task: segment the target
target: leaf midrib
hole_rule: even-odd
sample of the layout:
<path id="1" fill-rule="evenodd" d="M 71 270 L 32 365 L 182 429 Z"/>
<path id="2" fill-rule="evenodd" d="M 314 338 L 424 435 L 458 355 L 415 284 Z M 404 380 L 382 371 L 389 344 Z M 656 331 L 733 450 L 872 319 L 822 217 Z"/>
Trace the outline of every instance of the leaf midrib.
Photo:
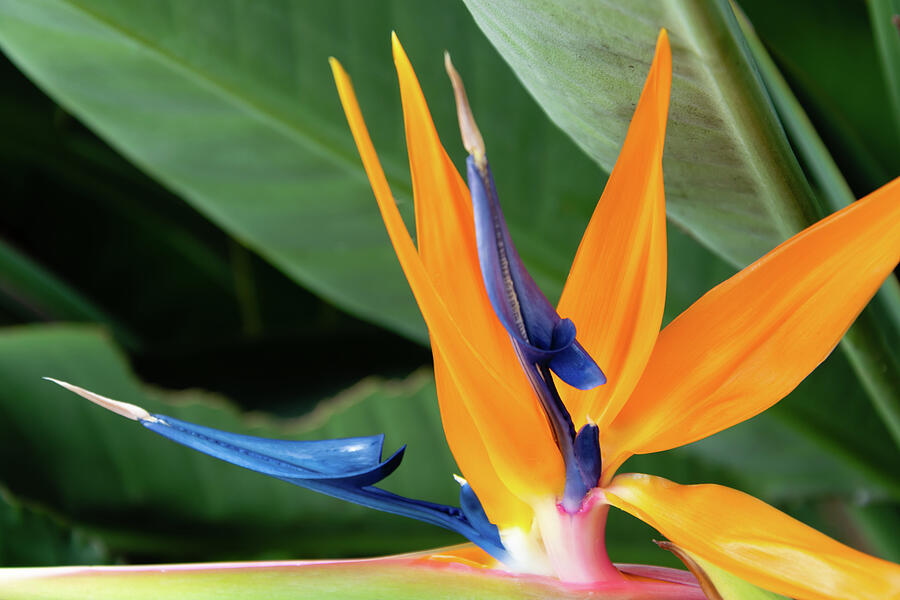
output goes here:
<path id="1" fill-rule="evenodd" d="M 745 135 L 734 135 L 733 138 L 737 144 L 747 166 L 751 168 L 756 176 L 755 180 L 764 186 L 764 196 L 761 200 L 767 210 L 769 218 L 781 236 L 786 238 L 796 233 L 798 227 L 806 224 L 795 223 L 787 211 L 779 209 L 780 204 L 775 200 L 780 196 L 777 192 L 780 186 L 774 183 L 764 167 L 760 165 L 757 156 L 750 148 Z M 742 120 L 734 110 L 724 94 L 721 86 L 715 85 L 709 91 L 718 100 L 717 104 L 727 117 L 726 121 L 732 131 L 739 132 L 747 129 L 741 125 Z M 674 2 L 667 5 L 670 12 L 680 20 L 686 31 L 692 32 L 696 29 L 695 24 L 696 19 L 685 2 Z M 684 36 L 698 56 L 702 55 L 696 41 L 700 36 Z M 708 80 L 715 80 L 705 61 L 699 61 Z M 716 251 L 717 254 L 736 266 L 741 267 L 747 266 L 735 263 L 731 258 Z M 707 10 L 719 10 L 718 6 Z"/>
<path id="2" fill-rule="evenodd" d="M 237 89 L 201 70 L 177 55 L 154 43 L 145 37 L 98 12 L 87 7 L 77 0 L 57 0 L 89 19 L 139 47 L 148 55 L 175 71 L 179 72 L 208 90 L 277 132 L 321 156 L 331 160 L 363 181 L 369 182 L 359 161 L 310 131 L 300 127 L 274 110 L 270 109 L 248 95 L 242 94 Z M 412 196 L 411 186 L 391 174 L 385 173 L 392 190 L 398 191 L 408 198 Z"/>

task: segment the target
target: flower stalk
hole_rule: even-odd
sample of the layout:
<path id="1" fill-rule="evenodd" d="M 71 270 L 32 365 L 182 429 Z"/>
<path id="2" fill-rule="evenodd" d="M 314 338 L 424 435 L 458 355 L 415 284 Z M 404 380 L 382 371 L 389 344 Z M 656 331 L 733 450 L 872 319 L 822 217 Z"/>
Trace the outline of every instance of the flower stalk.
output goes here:
<path id="1" fill-rule="evenodd" d="M 560 504 L 551 503 L 538 507 L 535 512 L 536 524 L 542 536 L 549 560 L 557 576 L 564 581 L 579 583 L 611 583 L 624 581 L 623 575 L 613 564 L 609 558 L 605 540 L 605 531 L 609 507 L 602 493 L 595 491 L 589 495 L 576 511 L 571 512 Z"/>

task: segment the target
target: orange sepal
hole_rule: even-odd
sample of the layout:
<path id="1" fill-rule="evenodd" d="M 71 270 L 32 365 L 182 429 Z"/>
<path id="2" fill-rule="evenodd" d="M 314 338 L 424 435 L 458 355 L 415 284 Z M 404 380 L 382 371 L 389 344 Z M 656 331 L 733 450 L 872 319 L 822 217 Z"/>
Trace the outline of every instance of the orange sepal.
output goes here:
<path id="1" fill-rule="evenodd" d="M 436 549 L 421 553 L 416 553 L 413 557 L 425 563 L 432 562 L 461 564 L 470 567 L 492 569 L 501 567 L 499 561 L 474 544 L 463 544 L 459 545 Z"/>
<path id="2" fill-rule="evenodd" d="M 900 566 L 862 553 L 840 543 L 751 496 L 730 488 L 712 484 L 684 486 L 659 477 L 640 474 L 623 474 L 615 477 L 605 491 L 609 503 L 643 520 L 680 547 L 755 585 L 800 600 L 831 600 L 835 598 L 852 598 L 860 600 L 883 600 L 900 596 Z"/>
<path id="3" fill-rule="evenodd" d="M 331 65 L 342 104 L 394 248 L 428 326 L 432 343 L 445 363 L 449 384 L 455 386 L 477 428 L 492 466 L 505 487 L 525 501 L 558 493 L 563 488 L 564 472 L 562 460 L 542 411 L 523 378 L 518 380 L 496 372 L 495 366 L 465 334 L 457 319 L 436 289 L 405 227 L 370 139 L 349 78 L 336 60 L 331 58 Z"/>
<path id="4" fill-rule="evenodd" d="M 620 154 L 579 247 L 558 306 L 560 315 L 571 319 L 577 325 L 578 339 L 609 378 L 607 383 L 588 392 L 583 392 L 562 384 L 561 394 L 576 426 L 581 427 L 589 418 L 599 424 L 601 433 L 622 407 L 638 382 L 658 336 L 664 308 L 666 281 L 666 231 L 662 160 L 671 78 L 671 54 L 666 30 L 659 33 L 655 55 Z"/>
<path id="5" fill-rule="evenodd" d="M 513 526 L 528 532 L 533 520 L 533 509 L 513 494 L 503 483 L 492 463 L 487 449 L 461 395 L 460 389 L 456 387 L 439 350 L 434 348 L 434 369 L 443 429 L 456 462 L 462 474 L 477 495 L 489 519 L 502 531 Z"/>
<path id="6" fill-rule="evenodd" d="M 393 34 L 392 43 L 401 94 L 415 205 L 418 252 L 432 282 L 463 334 L 500 375 L 509 381 L 520 380 L 520 385 L 527 385 L 506 333 L 493 311 L 485 290 L 478 260 L 471 199 L 467 188 L 440 141 L 415 73 L 397 37 Z M 530 527 L 532 510 L 503 486 L 495 471 L 460 390 L 446 371 L 448 367 L 442 354 L 436 348 L 434 354 L 436 380 L 443 425 L 448 444 L 462 473 L 475 491 L 492 521 L 500 527 L 513 526 Z"/>
<path id="7" fill-rule="evenodd" d="M 753 417 L 790 393 L 831 351 L 900 259 L 900 178 L 803 231 L 703 296 L 661 332 L 637 389 L 611 426 L 606 439 L 611 457 L 665 450 L 698 440 Z"/>

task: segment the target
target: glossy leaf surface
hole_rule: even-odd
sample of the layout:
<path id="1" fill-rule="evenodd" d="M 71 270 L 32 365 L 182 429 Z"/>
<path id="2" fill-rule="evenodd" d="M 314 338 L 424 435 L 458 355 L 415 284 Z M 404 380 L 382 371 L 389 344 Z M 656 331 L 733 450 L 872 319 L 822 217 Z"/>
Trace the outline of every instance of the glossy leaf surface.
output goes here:
<path id="1" fill-rule="evenodd" d="M 426 333 L 386 237 L 337 100 L 326 57 L 336 55 L 355 76 L 363 106 L 397 106 L 396 112 L 382 111 L 369 123 L 395 195 L 411 218 L 411 188 L 399 114 L 399 94 L 391 73 L 389 32 L 396 28 L 421 73 L 423 88 L 441 116 L 438 129 L 456 135 L 450 89 L 440 61 L 447 47 L 466 76 L 476 111 L 483 117 L 502 193 L 520 200 L 507 214 L 511 229 L 533 233 L 518 248 L 548 295 L 556 297 L 577 242 L 570 232 L 582 226 L 598 194 L 577 195 L 569 182 L 585 163 L 571 162 L 572 147 L 526 95 L 507 93 L 517 83 L 461 6 L 449 3 L 422 3 L 399 0 L 382 6 L 347 1 L 330 4 L 236 1 L 225 10 L 217 0 L 159 2 L 124 5 L 114 0 L 5 0 L 0 3 L 0 45 L 13 61 L 67 108 L 138 165 L 185 198 L 209 218 L 303 284 L 351 312 L 423 341 Z M 545 176 L 537 189 L 516 177 L 521 170 L 537 170 L 555 155 L 561 168 Z M 438 32 L 422 25 L 437 22 L 449 25 Z M 509 123 L 529 123 L 510 135 Z"/>
<path id="2" fill-rule="evenodd" d="M 664 26 L 671 36 L 673 55 L 673 84 L 663 168 L 665 173 L 667 213 L 712 249 L 735 264 L 747 264 L 800 228 L 812 214 L 813 200 L 764 91 L 750 63 L 728 3 L 685 0 L 661 3 L 651 0 L 629 3 L 580 1 L 561 3 L 544 0 L 526 5 L 514 1 L 465 0 L 473 16 L 548 115 L 606 170 L 612 168 L 652 54 L 657 31 Z"/>

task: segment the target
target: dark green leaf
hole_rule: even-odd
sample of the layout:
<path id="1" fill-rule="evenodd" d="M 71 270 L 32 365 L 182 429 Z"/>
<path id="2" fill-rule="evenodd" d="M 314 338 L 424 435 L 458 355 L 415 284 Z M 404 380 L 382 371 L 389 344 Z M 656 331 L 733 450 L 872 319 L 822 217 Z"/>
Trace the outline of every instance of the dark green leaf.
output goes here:
<path id="1" fill-rule="evenodd" d="M 888 88 L 888 94 L 891 101 L 891 116 L 893 123 L 895 136 L 900 134 L 900 0 L 868 0 L 869 14 L 884 78 Z"/>
<path id="2" fill-rule="evenodd" d="M 872 26 L 862 3 L 849 3 L 842 0 L 798 0 L 778 6 L 766 1 L 743 0 L 740 5 L 812 121 L 857 197 L 864 195 L 893 178 L 900 170 L 900 137 L 893 125 L 892 108 L 874 39 Z"/>
<path id="3" fill-rule="evenodd" d="M 24 505 L 5 490 L 0 487 L 0 566 L 6 567 L 27 566 L 50 566 L 60 564 L 101 564 L 107 562 L 108 558 L 105 548 L 99 540 L 68 524 L 44 511 Z"/>
<path id="4" fill-rule="evenodd" d="M 224 10 L 217 0 L 170 1 L 127 5 L 111 0 L 4 0 L 0 5 L 0 44 L 12 59 L 54 97 L 135 162 L 174 189 L 215 222 L 308 287 L 357 314 L 424 341 L 424 329 L 391 250 L 336 97 L 326 60 L 329 55 L 339 56 L 352 76 L 397 198 L 408 215 L 410 190 L 388 34 L 395 27 L 416 65 L 450 149 L 462 157 L 453 116 L 452 97 L 441 64 L 441 51 L 449 47 L 465 78 L 491 149 L 502 195 L 516 200 L 506 212 L 514 235 L 522 231 L 520 251 L 550 295 L 557 294 L 577 240 L 600 189 L 601 175 L 585 161 L 573 159 L 571 146 L 523 93 L 509 94 L 517 83 L 459 5 L 395 1 L 380 5 L 347 1 L 329 4 L 237 1 Z M 571 180 L 587 171 L 597 184 L 587 196 Z M 539 172 L 543 177 L 528 180 L 519 174 Z"/>

